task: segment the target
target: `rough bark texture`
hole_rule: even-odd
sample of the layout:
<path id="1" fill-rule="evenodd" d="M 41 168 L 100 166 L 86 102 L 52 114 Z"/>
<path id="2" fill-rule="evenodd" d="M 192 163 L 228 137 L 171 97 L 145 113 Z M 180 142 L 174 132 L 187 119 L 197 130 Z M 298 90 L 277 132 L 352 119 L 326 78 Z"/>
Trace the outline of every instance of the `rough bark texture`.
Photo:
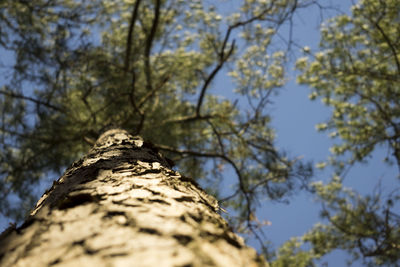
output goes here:
<path id="1" fill-rule="evenodd" d="M 218 213 L 218 203 L 189 179 L 170 169 L 167 161 L 148 144 L 122 130 L 114 129 L 106 132 L 100 137 L 90 152 L 82 159 L 74 163 L 56 183 L 40 199 L 26 222 L 19 228 L 10 228 L 0 236 L 0 266 L 158 266 L 267 266 L 264 260 L 256 254 L 255 250 L 245 246 L 243 240 L 232 232 L 226 222 Z"/>

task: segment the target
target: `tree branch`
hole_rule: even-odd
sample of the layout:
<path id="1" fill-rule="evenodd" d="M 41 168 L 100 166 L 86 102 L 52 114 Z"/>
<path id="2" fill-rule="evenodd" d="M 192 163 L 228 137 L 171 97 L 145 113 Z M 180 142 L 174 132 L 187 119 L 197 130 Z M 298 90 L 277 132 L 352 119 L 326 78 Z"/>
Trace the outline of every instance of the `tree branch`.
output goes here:
<path id="1" fill-rule="evenodd" d="M 205 93 L 209 85 L 216 75 L 220 70 L 228 58 L 229 58 L 233 51 L 235 47 L 235 40 L 232 41 L 231 47 L 226 55 L 226 57 L 224 52 L 226 43 L 224 41 L 224 44 L 221 50 L 220 55 L 219 63 L 218 64 L 207 78 L 204 83 L 201 90 L 196 109 L 196 116 L 200 116 L 200 111 L 205 95 Z"/>
<path id="2" fill-rule="evenodd" d="M 219 114 L 208 114 L 206 115 L 202 115 L 198 116 L 194 115 L 184 116 L 176 118 L 171 119 L 164 121 L 165 125 L 167 123 L 186 123 L 201 120 L 208 120 L 217 117 L 219 117 Z"/>
<path id="3" fill-rule="evenodd" d="M 145 116 L 144 112 L 141 109 L 136 103 L 135 91 L 136 89 L 136 73 L 134 69 L 132 72 L 132 79 L 131 90 L 129 96 L 130 101 L 132 106 L 135 111 L 139 114 L 140 118 L 138 126 L 137 126 L 134 134 L 136 135 L 140 134 L 144 124 Z"/>
<path id="4" fill-rule="evenodd" d="M 159 21 L 161 5 L 161 0 L 156 0 L 156 2 L 153 21 L 152 26 L 150 32 L 146 41 L 145 52 L 145 73 L 146 77 L 147 87 L 148 90 L 152 90 L 151 79 L 151 78 L 150 55 L 152 46 L 152 44 L 154 40 L 158 25 Z"/>
<path id="5" fill-rule="evenodd" d="M 400 64 L 399 60 L 397 56 L 397 52 L 393 44 L 390 39 L 379 24 L 379 22 L 374 23 L 374 24 L 385 40 L 385 41 L 388 45 L 389 46 L 391 51 L 392 51 L 393 57 L 395 61 L 397 68 L 397 72 L 400 76 Z"/>
<path id="6" fill-rule="evenodd" d="M 183 155 L 189 155 L 198 157 L 215 158 L 219 158 L 227 162 L 234 170 L 238 178 L 239 185 L 239 189 L 243 194 L 245 198 L 246 202 L 246 219 L 248 223 L 250 229 L 249 223 L 250 225 L 252 210 L 252 204 L 250 196 L 248 191 L 245 186 L 244 179 L 239 169 L 233 160 L 223 154 L 214 153 L 210 152 L 200 152 L 188 150 L 180 150 L 175 148 L 162 145 L 155 145 L 155 147 L 161 150 L 167 151 L 178 154 Z"/>
<path id="7" fill-rule="evenodd" d="M 15 92 L 0 89 L 0 94 L 1 94 L 12 97 L 30 101 L 38 105 L 42 105 L 57 111 L 62 112 L 64 111 L 62 109 L 47 102 L 45 102 L 39 99 L 34 98 L 20 94 L 14 93 Z"/>
<path id="8" fill-rule="evenodd" d="M 141 2 L 141 0 L 137 0 L 133 9 L 131 18 L 129 28 L 126 46 L 126 54 L 124 68 L 125 72 L 127 72 L 129 70 L 130 66 L 130 62 L 131 50 L 133 33 L 134 33 L 135 24 L 137 17 L 139 6 Z"/>
<path id="9" fill-rule="evenodd" d="M 207 89 L 209 85 L 221 68 L 231 55 L 235 47 L 235 40 L 233 40 L 231 46 L 230 50 L 226 53 L 225 52 L 226 47 L 231 34 L 233 30 L 241 26 L 244 26 L 257 20 L 267 20 L 262 18 L 272 9 L 272 5 L 271 5 L 258 15 L 244 21 L 240 21 L 234 24 L 229 26 L 227 30 L 220 50 L 218 54 L 219 58 L 219 63 L 210 74 L 205 81 L 201 89 L 199 98 L 197 104 L 196 111 L 196 115 L 200 115 L 200 111 L 205 95 Z M 296 4 L 292 11 L 296 8 Z"/>

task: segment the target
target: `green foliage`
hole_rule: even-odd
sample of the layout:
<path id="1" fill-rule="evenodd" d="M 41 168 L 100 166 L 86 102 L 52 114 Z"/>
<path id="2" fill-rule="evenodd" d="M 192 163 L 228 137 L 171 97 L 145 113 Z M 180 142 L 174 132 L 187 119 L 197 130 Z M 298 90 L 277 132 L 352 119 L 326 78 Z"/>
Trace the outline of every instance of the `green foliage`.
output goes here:
<path id="1" fill-rule="evenodd" d="M 292 266 L 307 267 L 311 267 L 316 266 L 314 263 L 314 259 L 319 258 L 311 252 L 307 251 L 301 249 L 303 242 L 296 238 L 292 238 L 288 241 L 280 247 L 277 253 L 276 258 L 271 264 L 272 267 L 281 267 Z"/>
<path id="2" fill-rule="evenodd" d="M 295 66 L 303 72 L 298 78 L 298 82 L 310 85 L 313 89 L 309 99 L 320 98 L 327 105 L 333 108 L 332 116 L 329 122 L 318 125 L 317 129 L 321 131 L 332 130 L 331 136 L 335 138 L 340 137 L 340 142 L 330 150 L 334 156 L 333 162 L 339 167 L 346 166 L 337 161 L 339 156 L 348 152 L 352 155 L 346 159 L 347 163 L 362 161 L 372 152 L 377 145 L 384 145 L 390 148 L 398 165 L 400 166 L 400 154 L 399 146 L 400 130 L 399 125 L 400 109 L 398 102 L 400 95 L 400 57 L 400 34 L 399 1 L 366 1 L 354 5 L 352 9 L 352 16 L 342 15 L 331 20 L 321 29 L 321 51 L 313 55 L 309 52 L 304 52 L 308 55 L 298 60 Z"/>
<path id="3" fill-rule="evenodd" d="M 399 125 L 400 111 L 400 0 L 385 1 L 362 0 L 352 7 L 352 15 L 343 15 L 335 17 L 322 27 L 320 47 L 322 51 L 312 54 L 308 47 L 303 50 L 306 56 L 297 60 L 296 67 L 302 72 L 298 77 L 298 82 L 309 85 L 312 89 L 310 100 L 320 98 L 324 103 L 333 108 L 330 120 L 315 127 L 320 131 L 331 131 L 330 136 L 338 141 L 331 149 L 332 155 L 328 162 L 321 162 L 316 166 L 322 168 L 329 164 L 335 167 L 336 173 L 328 184 L 316 183 L 312 186 L 318 199 L 323 205 L 322 218 L 327 220 L 327 224 L 318 224 L 308 233 L 302 237 L 302 242 L 311 245 L 310 254 L 320 257 L 336 249 L 342 249 L 348 251 L 353 261 L 361 258 L 367 266 L 399 266 L 400 254 L 400 215 L 398 211 L 399 189 L 396 185 L 389 194 L 383 194 L 379 186 L 372 194 L 362 195 L 351 189 L 343 187 L 342 180 L 339 175 L 357 162 L 367 162 L 368 158 L 378 145 L 388 148 L 388 156 L 385 160 L 389 164 L 397 163 L 400 171 L 400 129 Z"/>
<path id="4" fill-rule="evenodd" d="M 339 177 L 335 177 L 329 184 L 315 183 L 314 187 L 324 206 L 321 216 L 329 221 L 329 225 L 317 225 L 308 233 L 302 238 L 306 242 L 310 242 L 313 247 L 313 253 L 321 256 L 328 253 L 334 249 L 340 248 L 346 250 L 352 255 L 354 260 L 364 257 L 364 263 L 369 266 L 386 265 L 396 265 L 399 259 L 400 235 L 400 226 L 399 217 L 394 212 L 393 201 L 398 201 L 398 196 L 391 195 L 385 199 L 378 190 L 370 195 L 362 196 L 348 188 L 344 189 Z"/>

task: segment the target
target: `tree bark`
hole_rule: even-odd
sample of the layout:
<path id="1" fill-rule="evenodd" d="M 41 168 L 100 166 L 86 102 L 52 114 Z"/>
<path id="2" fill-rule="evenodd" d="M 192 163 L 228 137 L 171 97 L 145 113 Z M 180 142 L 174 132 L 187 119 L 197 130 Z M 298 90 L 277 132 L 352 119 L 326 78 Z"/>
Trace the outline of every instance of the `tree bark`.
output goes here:
<path id="1" fill-rule="evenodd" d="M 241 238 L 232 232 L 226 221 L 218 214 L 219 208 L 217 201 L 199 188 L 195 182 L 171 169 L 167 160 L 148 143 L 144 142 L 140 137 L 133 137 L 122 129 L 112 129 L 102 134 L 88 154 L 68 168 L 65 173 L 41 198 L 25 223 L 18 228 L 12 227 L 0 235 L 0 266 L 158 266 L 269 266 L 262 257 L 258 256 L 255 250 L 246 246 Z"/>

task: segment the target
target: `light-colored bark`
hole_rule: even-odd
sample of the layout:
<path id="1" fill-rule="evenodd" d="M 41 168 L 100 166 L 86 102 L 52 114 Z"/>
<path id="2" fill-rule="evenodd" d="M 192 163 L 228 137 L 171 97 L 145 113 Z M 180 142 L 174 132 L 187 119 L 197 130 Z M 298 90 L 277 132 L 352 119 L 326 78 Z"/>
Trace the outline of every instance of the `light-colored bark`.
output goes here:
<path id="1" fill-rule="evenodd" d="M 256 254 L 254 249 L 246 247 L 242 239 L 232 232 L 226 222 L 218 213 L 218 203 L 187 178 L 170 169 L 166 160 L 148 144 L 122 130 L 114 129 L 103 134 L 89 153 L 82 159 L 74 163 L 66 172 L 41 198 L 25 223 L 17 229 L 10 229 L 0 236 L 0 266 L 158 266 L 267 266 L 264 260 Z"/>

